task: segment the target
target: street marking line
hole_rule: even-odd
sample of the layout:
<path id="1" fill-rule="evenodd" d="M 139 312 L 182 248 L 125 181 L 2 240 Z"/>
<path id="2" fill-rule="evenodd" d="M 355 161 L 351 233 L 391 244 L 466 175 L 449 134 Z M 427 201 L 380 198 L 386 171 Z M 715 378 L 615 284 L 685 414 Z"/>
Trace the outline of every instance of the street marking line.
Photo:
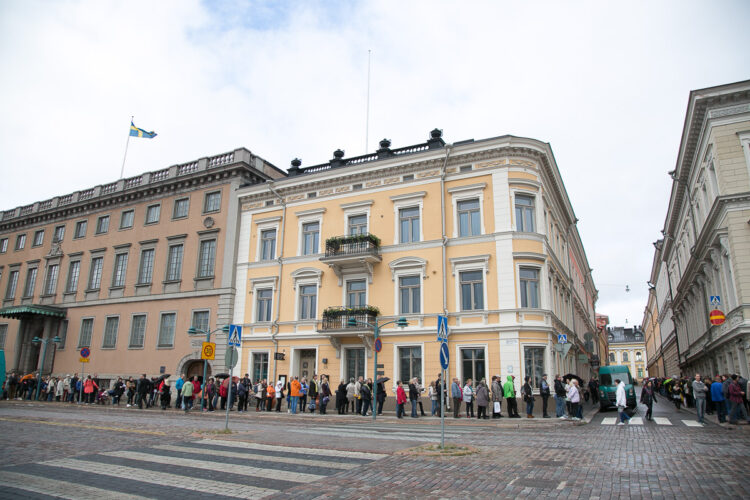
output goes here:
<path id="1" fill-rule="evenodd" d="M 703 427 L 702 424 L 696 421 L 690 420 L 682 420 L 682 423 L 686 425 L 686 426 L 695 427 Z"/>
<path id="2" fill-rule="evenodd" d="M 360 430 L 352 429 L 351 431 L 337 430 L 330 430 L 328 431 L 315 429 L 315 433 L 318 435 L 337 437 L 344 435 L 351 437 L 355 437 L 390 440 L 404 441 L 427 442 L 440 439 L 440 433 L 438 430 L 435 434 L 429 435 L 424 435 L 421 437 L 391 433 L 391 434 L 364 432 Z M 288 432 L 310 433 L 310 429 L 288 429 Z M 446 432 L 445 437 L 459 438 L 459 436 L 450 434 Z"/>
<path id="3" fill-rule="evenodd" d="M 617 421 L 617 417 L 606 417 L 602 419 L 601 425 L 615 425 Z"/>
<path id="4" fill-rule="evenodd" d="M 644 425 L 643 418 L 641 417 L 631 417 L 628 423 L 630 424 L 628 425 Z"/>
<path id="5" fill-rule="evenodd" d="M 559 485 L 557 486 L 556 490 L 562 490 L 564 489 L 566 485 L 566 481 L 561 481 Z"/>
<path id="6" fill-rule="evenodd" d="M 102 430 L 124 432 L 149 435 L 165 436 L 167 433 L 159 431 L 153 431 L 134 429 L 122 428 L 106 426 L 100 426 L 70 422 L 56 422 L 33 419 L 15 418 L 0 417 L 0 421 L 5 421 L 27 423 L 32 423 L 57 426 L 73 427 L 98 430 Z"/>
<path id="7" fill-rule="evenodd" d="M 358 464 L 335 462 L 323 462 L 319 459 L 310 458 L 310 459 L 279 457 L 248 453 L 232 452 L 220 450 L 211 450 L 199 447 L 200 445 L 195 444 L 191 446 L 158 445 L 151 448 L 161 450 L 186 453 L 193 453 L 203 455 L 242 459 L 268 462 L 315 466 L 346 470 L 358 467 L 362 464 Z M 326 476 L 320 476 L 319 479 Z"/>
<path id="8" fill-rule="evenodd" d="M 188 484 L 190 488 L 200 491 L 220 491 L 222 495 L 240 498 L 261 498 L 277 492 L 279 490 L 242 485 L 232 485 L 231 490 L 226 482 L 192 477 L 187 477 L 175 474 L 159 472 L 147 469 L 140 469 L 132 467 L 108 464 L 102 464 L 94 460 L 72 459 L 59 459 L 41 463 L 45 465 L 73 470 L 79 472 L 83 471 L 106 476 L 122 478 L 127 477 L 133 478 L 140 482 L 183 488 Z M 105 495 L 103 498 L 111 498 L 113 492 L 109 491 L 109 496 Z"/>
<path id="9" fill-rule="evenodd" d="M 236 464 L 227 464 L 187 458 L 157 455 L 147 453 L 130 451 L 101 452 L 102 455 L 156 463 L 167 463 L 174 465 L 189 467 L 212 471 L 220 470 L 226 472 L 244 476 L 260 477 L 271 479 L 283 479 L 287 481 L 303 483 L 323 479 L 328 476 L 306 473 L 296 473 L 288 471 L 280 471 Z M 209 453 L 207 451 L 202 451 L 201 455 L 215 456 L 219 453 Z M 154 447 L 160 449 L 170 448 L 167 452 L 180 447 Z M 238 458 L 231 456 L 236 454 L 230 454 L 228 458 Z"/>
<path id="10" fill-rule="evenodd" d="M 672 425 L 671 421 L 667 418 L 663 417 L 653 417 L 652 419 L 656 424 L 661 425 Z"/>
<path id="11" fill-rule="evenodd" d="M 204 439 L 195 443 L 200 445 L 201 443 L 247 449 L 251 449 L 299 453 L 308 453 L 315 456 L 330 456 L 350 458 L 357 458 L 377 460 L 390 456 L 385 454 L 327 449 L 315 449 L 291 446 L 285 446 L 271 445 L 241 441 L 218 440 L 212 439 Z"/>
<path id="12" fill-rule="evenodd" d="M 5 484 L 26 491 L 74 500 L 99 500 L 105 498 L 112 498 L 113 492 L 111 489 L 103 489 L 91 486 L 81 485 L 74 482 L 69 482 L 49 479 L 42 476 L 38 476 L 22 473 L 7 471 L 0 471 L 0 483 Z M 143 496 L 137 496 L 118 491 L 116 495 L 118 499 L 129 500 L 136 500 L 144 498 Z"/>

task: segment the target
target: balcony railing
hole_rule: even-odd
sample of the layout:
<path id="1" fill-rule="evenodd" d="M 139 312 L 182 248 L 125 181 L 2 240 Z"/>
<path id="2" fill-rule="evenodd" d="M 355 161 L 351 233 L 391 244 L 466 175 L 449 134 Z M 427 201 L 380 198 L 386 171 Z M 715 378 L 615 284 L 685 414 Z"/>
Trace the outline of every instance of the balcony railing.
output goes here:
<path id="1" fill-rule="evenodd" d="M 339 236 L 326 239 L 325 258 L 352 256 L 366 254 L 370 254 L 375 255 L 379 254 L 380 240 L 377 236 L 368 233 L 363 234 Z"/>
<path id="2" fill-rule="evenodd" d="M 379 310 L 373 306 L 366 306 L 362 307 L 351 308 L 339 307 L 330 307 L 324 310 L 320 331 L 343 330 L 362 330 L 367 328 L 361 324 L 365 323 L 373 324 L 379 314 Z M 353 318 L 359 323 L 355 326 L 349 326 L 349 318 Z"/>

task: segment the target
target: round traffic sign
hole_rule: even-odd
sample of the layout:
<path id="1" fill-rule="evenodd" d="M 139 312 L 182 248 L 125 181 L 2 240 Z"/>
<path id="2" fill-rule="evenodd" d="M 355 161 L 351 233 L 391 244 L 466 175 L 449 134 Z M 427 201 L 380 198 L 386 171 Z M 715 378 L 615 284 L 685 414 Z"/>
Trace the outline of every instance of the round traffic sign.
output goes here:
<path id="1" fill-rule="evenodd" d="M 213 359 L 214 357 L 214 343 L 210 343 L 206 342 L 208 343 L 204 343 L 202 351 L 204 356 L 204 359 Z"/>
<path id="2" fill-rule="evenodd" d="M 440 363 L 443 370 L 448 369 L 449 359 L 449 354 L 448 347 L 447 343 L 440 343 Z"/>
<path id="3" fill-rule="evenodd" d="M 375 352 L 381 352 L 382 348 L 382 342 L 380 338 L 376 338 L 378 339 L 375 339 L 374 348 Z"/>
<path id="4" fill-rule="evenodd" d="M 84 358 L 88 358 L 90 355 L 90 349 L 88 348 L 82 348 L 80 352 L 80 356 Z"/>
<path id="5" fill-rule="evenodd" d="M 721 310 L 715 309 L 709 313 L 709 318 L 712 325 L 720 325 L 724 323 L 725 321 L 725 316 L 724 314 Z"/>

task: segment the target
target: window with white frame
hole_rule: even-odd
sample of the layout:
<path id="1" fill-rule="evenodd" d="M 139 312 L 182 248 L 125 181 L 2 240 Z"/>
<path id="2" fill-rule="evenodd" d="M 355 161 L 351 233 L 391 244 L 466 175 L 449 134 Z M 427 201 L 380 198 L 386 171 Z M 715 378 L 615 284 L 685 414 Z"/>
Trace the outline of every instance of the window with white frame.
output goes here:
<path id="1" fill-rule="evenodd" d="M 303 284 L 298 287 L 299 291 L 299 320 L 310 320 L 316 318 L 317 304 L 317 291 L 318 287 L 317 284 Z"/>
<path id="2" fill-rule="evenodd" d="M 252 352 L 252 381 L 258 381 L 265 380 L 268 378 L 269 352 Z"/>
<path id="3" fill-rule="evenodd" d="M 184 248 L 183 244 L 169 245 L 168 253 L 167 266 L 166 281 L 177 281 L 181 279 L 181 274 Z"/>
<path id="4" fill-rule="evenodd" d="M 152 283 L 155 249 L 153 248 L 148 248 L 143 250 L 142 248 L 140 260 L 138 280 L 137 284 L 148 284 Z"/>
<path id="5" fill-rule="evenodd" d="M 44 231 L 43 229 L 41 230 L 37 230 L 34 234 L 34 236 L 32 244 L 33 247 L 41 246 L 43 244 L 44 236 Z"/>
<path id="6" fill-rule="evenodd" d="M 121 213 L 120 229 L 132 228 L 134 223 L 134 210 L 126 210 Z"/>
<path id="7" fill-rule="evenodd" d="M 25 246 L 26 238 L 26 234 L 19 234 L 16 239 L 15 250 L 23 250 Z"/>
<path id="8" fill-rule="evenodd" d="M 521 308 L 540 308 L 539 279 L 539 269 L 530 267 L 521 267 L 519 270 L 520 294 Z"/>
<path id="9" fill-rule="evenodd" d="M 483 191 L 486 187 L 486 183 L 473 184 L 453 187 L 448 189 L 448 193 L 452 196 L 453 209 L 454 213 L 453 237 L 465 237 L 481 235 L 485 233 L 483 218 Z"/>
<path id="10" fill-rule="evenodd" d="M 302 224 L 302 255 L 311 255 L 319 252 L 320 224 L 317 220 L 312 222 L 307 222 Z"/>
<path id="11" fill-rule="evenodd" d="M 93 330 L 93 318 L 83 318 L 81 324 L 79 333 L 79 337 L 78 348 L 89 347 L 91 346 L 91 341 Z"/>
<path id="12" fill-rule="evenodd" d="M 175 219 L 187 218 L 189 211 L 189 197 L 179 198 L 174 201 L 173 214 L 172 218 Z"/>
<path id="13" fill-rule="evenodd" d="M 9 273 L 9 279 L 7 284 L 6 289 L 5 299 L 8 300 L 13 299 L 15 296 L 17 286 L 19 277 L 19 270 L 11 270 Z"/>
<path id="14" fill-rule="evenodd" d="M 365 279 L 357 279 L 355 280 L 350 280 L 346 281 L 346 306 L 351 308 L 358 307 L 362 307 L 366 306 L 367 300 L 367 288 Z"/>
<path id="15" fill-rule="evenodd" d="M 43 293 L 46 295 L 52 295 L 55 293 L 57 285 L 59 266 L 58 264 L 50 264 L 47 269 L 45 280 Z"/>
<path id="16" fill-rule="evenodd" d="M 271 312 L 273 296 L 273 288 L 260 288 L 255 291 L 256 299 L 256 321 L 261 322 L 271 322 Z"/>
<path id="17" fill-rule="evenodd" d="M 131 327 L 129 343 L 129 348 L 143 348 L 145 340 L 146 324 L 147 314 L 134 314 L 131 319 Z"/>
<path id="18" fill-rule="evenodd" d="M 417 205 L 416 207 L 408 207 L 399 209 L 399 243 L 410 243 L 420 241 L 420 209 Z"/>
<path id="19" fill-rule="evenodd" d="M 616 362 L 616 358 L 615 353 L 611 352 L 609 354 L 609 360 L 611 363 L 615 363 Z"/>
<path id="20" fill-rule="evenodd" d="M 629 360 L 628 352 L 627 351 L 623 351 L 625 352 L 622 352 L 622 361 L 624 362 L 628 362 Z"/>
<path id="21" fill-rule="evenodd" d="M 354 235 L 367 234 L 368 230 L 368 217 L 366 214 L 348 215 L 347 224 L 347 235 Z"/>
<path id="22" fill-rule="evenodd" d="M 204 213 L 215 212 L 219 211 L 221 207 L 221 191 L 214 191 L 205 194 L 204 207 Z"/>
<path id="23" fill-rule="evenodd" d="M 409 276 L 399 276 L 399 308 L 400 314 L 419 314 L 421 311 L 421 279 L 419 275 L 413 275 Z"/>
<path id="24" fill-rule="evenodd" d="M 486 366 L 485 351 L 484 347 L 462 347 L 460 349 L 461 365 L 463 378 L 462 382 L 464 382 L 470 378 L 474 381 L 480 381 L 481 379 L 486 377 Z"/>
<path id="25" fill-rule="evenodd" d="M 524 358 L 525 376 L 531 376 L 531 387 L 539 387 L 540 382 L 545 371 L 544 367 L 545 363 L 545 347 L 529 346 L 524 346 Z"/>
<path id="26" fill-rule="evenodd" d="M 275 259 L 276 251 L 276 228 L 271 229 L 265 229 L 261 231 L 260 250 L 260 260 L 262 261 Z"/>
<path id="27" fill-rule="evenodd" d="M 534 220 L 535 204 L 534 196 L 521 194 L 515 194 L 515 208 L 516 230 L 522 232 L 533 232 L 535 227 Z"/>
<path id="28" fill-rule="evenodd" d="M 88 290 L 96 290 L 100 289 L 101 285 L 101 281 L 103 265 L 103 257 L 100 256 L 96 257 L 92 257 L 89 275 Z"/>
<path id="29" fill-rule="evenodd" d="M 422 346 L 400 346 L 398 349 L 398 355 L 399 369 L 398 380 L 400 380 L 404 383 L 409 383 L 410 380 L 415 377 L 424 380 L 422 374 Z"/>
<path id="30" fill-rule="evenodd" d="M 208 278 L 214 276 L 216 256 L 216 239 L 205 239 L 200 242 L 198 265 L 198 271 L 197 278 Z"/>
<path id="31" fill-rule="evenodd" d="M 34 294 L 35 285 L 38 271 L 38 267 L 32 267 L 27 270 L 26 280 L 24 290 L 23 297 L 32 297 Z"/>
<path id="32" fill-rule="evenodd" d="M 470 199 L 457 202 L 458 228 L 459 226 L 458 235 L 460 237 L 481 235 L 480 207 L 478 199 Z"/>
<path id="33" fill-rule="evenodd" d="M 96 234 L 103 234 L 108 232 L 110 218 L 109 214 L 104 216 L 100 216 L 97 220 L 96 230 Z"/>
<path id="34" fill-rule="evenodd" d="M 461 305 L 461 311 L 484 310 L 484 289 L 483 272 L 480 270 L 467 270 L 459 272 L 460 295 Z"/>
<path id="35" fill-rule="evenodd" d="M 161 313 L 157 347 L 174 347 L 174 339 L 176 324 L 176 313 Z"/>
<path id="36" fill-rule="evenodd" d="M 87 222 L 88 221 L 84 220 L 82 221 L 78 221 L 75 226 L 74 237 L 74 239 L 77 239 L 85 237 L 87 228 Z"/>
<path id="37" fill-rule="evenodd" d="M 637 351 L 635 355 L 636 362 L 637 361 L 642 361 L 642 353 L 639 351 Z"/>
<path id="38" fill-rule="evenodd" d="M 160 204 L 155 204 L 147 207 L 145 222 L 145 224 L 154 224 L 159 222 L 160 214 Z"/>
<path id="39" fill-rule="evenodd" d="M 197 310 L 193 312 L 191 325 L 200 331 L 204 332 L 208 332 L 210 329 L 209 319 L 210 319 L 210 310 Z"/>
<path id="40" fill-rule="evenodd" d="M 68 274 L 65 291 L 67 293 L 73 293 L 77 292 L 80 274 L 80 260 L 75 260 L 70 262 L 69 267 Z"/>
<path id="41" fill-rule="evenodd" d="M 119 328 L 119 316 L 110 316 L 106 318 L 105 325 L 102 348 L 108 349 L 112 349 L 116 347 L 118 330 Z"/>
<path id="42" fill-rule="evenodd" d="M 8 248 L 8 238 L 4 238 L 0 239 L 0 253 L 6 253 Z"/>
<path id="43" fill-rule="evenodd" d="M 113 272 L 112 287 L 121 287 L 125 286 L 125 282 L 127 269 L 128 257 L 128 253 L 119 253 L 115 255 L 114 269 Z"/>

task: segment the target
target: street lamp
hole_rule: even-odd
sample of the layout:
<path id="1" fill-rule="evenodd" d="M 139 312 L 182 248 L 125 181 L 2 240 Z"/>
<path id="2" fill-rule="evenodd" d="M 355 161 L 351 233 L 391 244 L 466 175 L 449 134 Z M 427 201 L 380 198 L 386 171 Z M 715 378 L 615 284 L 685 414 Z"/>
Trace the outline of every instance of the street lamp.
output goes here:
<path id="1" fill-rule="evenodd" d="M 229 325 L 225 325 L 212 331 L 208 331 L 192 326 L 188 329 L 188 334 L 194 335 L 200 333 L 206 335 L 206 342 L 210 342 L 210 338 L 212 334 L 221 331 L 224 333 L 229 333 L 230 328 Z M 204 364 L 203 377 L 201 389 L 202 397 L 201 406 L 202 410 L 205 410 L 206 404 L 206 397 L 205 392 L 207 373 L 207 359 L 204 359 Z"/>
<path id="2" fill-rule="evenodd" d="M 357 320 L 354 316 L 350 316 L 347 322 L 347 326 L 352 327 L 359 325 L 365 326 L 373 328 L 374 334 L 374 343 L 378 340 L 379 336 L 380 328 L 391 324 L 395 324 L 400 328 L 404 328 L 408 326 L 408 322 L 405 317 L 400 317 L 396 320 L 393 320 L 382 324 L 378 324 L 378 319 L 376 316 L 374 324 L 369 323 L 365 321 Z M 376 421 L 377 409 L 377 365 L 378 351 L 374 349 L 374 368 L 373 389 L 372 393 L 373 403 L 372 407 L 373 421 Z"/>
<path id="3" fill-rule="evenodd" d="M 42 359 L 39 367 L 37 385 L 36 389 L 35 400 L 38 400 L 40 390 L 41 382 L 41 375 L 44 363 L 46 358 L 46 354 L 47 346 L 49 342 L 53 342 L 56 344 L 61 342 L 60 337 L 56 336 L 52 338 L 43 339 L 35 336 L 32 340 L 32 343 L 37 344 L 42 343 Z"/>

